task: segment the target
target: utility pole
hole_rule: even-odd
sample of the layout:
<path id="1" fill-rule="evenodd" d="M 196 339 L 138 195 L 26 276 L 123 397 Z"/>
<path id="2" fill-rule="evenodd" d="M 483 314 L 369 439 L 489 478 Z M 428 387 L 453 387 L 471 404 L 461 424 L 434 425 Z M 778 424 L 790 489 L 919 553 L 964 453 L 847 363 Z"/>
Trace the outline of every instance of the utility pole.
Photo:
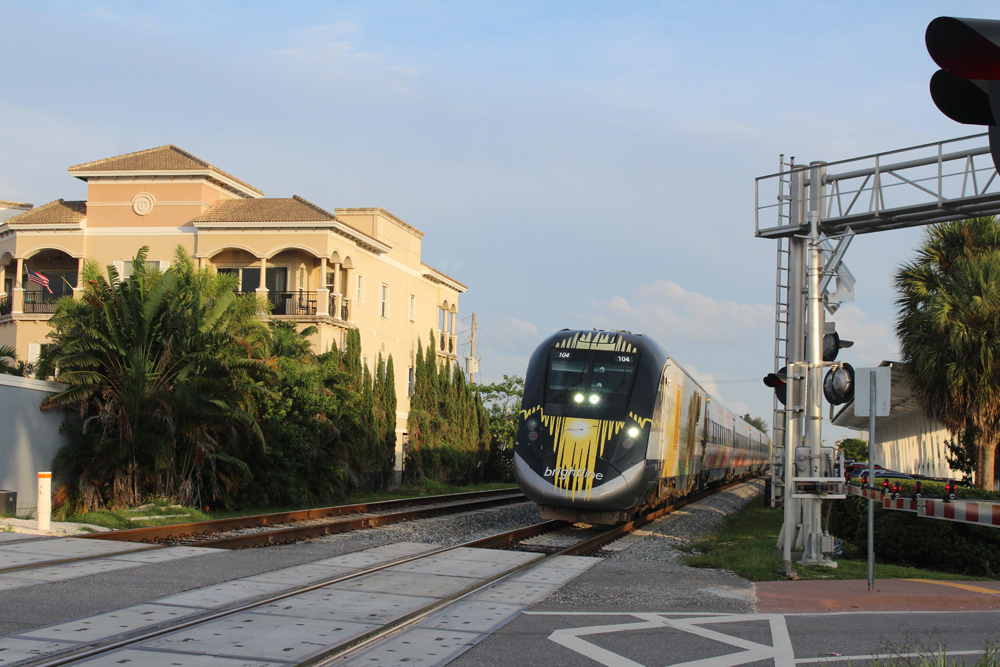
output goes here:
<path id="1" fill-rule="evenodd" d="M 472 317 L 470 340 L 470 345 L 471 349 L 470 354 L 467 358 L 466 366 L 469 377 L 469 383 L 473 385 L 476 384 L 476 375 L 478 372 L 478 361 L 476 355 L 476 337 L 478 324 L 477 323 L 477 316 L 473 312 Z"/>

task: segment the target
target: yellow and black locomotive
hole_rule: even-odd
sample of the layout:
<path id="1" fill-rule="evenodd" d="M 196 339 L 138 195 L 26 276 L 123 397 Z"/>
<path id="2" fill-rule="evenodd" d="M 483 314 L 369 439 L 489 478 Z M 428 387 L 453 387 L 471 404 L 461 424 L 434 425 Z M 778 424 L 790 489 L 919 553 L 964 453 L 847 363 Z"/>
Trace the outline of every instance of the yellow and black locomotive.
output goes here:
<path id="1" fill-rule="evenodd" d="M 528 366 L 514 452 L 515 472 L 520 487 L 526 496 L 538 504 L 542 518 L 609 524 L 625 521 L 631 513 L 718 483 L 761 472 L 769 465 L 771 443 L 768 437 L 729 411 L 710 395 L 650 338 L 625 332 L 564 330 L 550 337 L 534 351 Z"/>

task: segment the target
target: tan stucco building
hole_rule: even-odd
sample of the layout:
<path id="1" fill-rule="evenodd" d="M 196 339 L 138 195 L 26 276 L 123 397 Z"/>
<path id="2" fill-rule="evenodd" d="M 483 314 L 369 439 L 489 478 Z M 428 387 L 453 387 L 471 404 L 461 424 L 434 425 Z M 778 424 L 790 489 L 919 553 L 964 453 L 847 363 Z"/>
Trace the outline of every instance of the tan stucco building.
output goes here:
<path id="1" fill-rule="evenodd" d="M 422 232 L 381 208 L 335 208 L 332 213 L 302 198 L 267 198 L 262 191 L 174 146 L 170 145 L 69 167 L 70 174 L 88 183 L 86 201 L 55 201 L 35 208 L 19 202 L 0 201 L 0 345 L 12 346 L 23 360 L 34 361 L 45 343 L 55 302 L 79 289 L 78 278 L 86 258 L 114 265 L 122 276 L 131 273 L 131 259 L 141 246 L 149 246 L 148 259 L 165 271 L 180 243 L 201 266 L 239 275 L 241 291 L 263 294 L 274 305 L 270 318 L 293 320 L 303 326 L 316 325 L 320 331 L 311 342 L 318 353 L 329 350 L 334 342 L 342 348 L 348 329 L 358 329 L 361 335 L 363 359 L 372 367 L 379 353 L 393 355 L 398 403 L 397 432 L 404 434 L 409 406 L 409 389 L 418 335 L 426 346 L 428 331 L 435 330 L 438 358 L 456 360 L 458 298 L 466 286 L 421 262 Z M 51 293 L 29 278 L 28 268 L 48 279 Z M 402 437 L 398 437 L 397 461 L 401 462 Z"/>

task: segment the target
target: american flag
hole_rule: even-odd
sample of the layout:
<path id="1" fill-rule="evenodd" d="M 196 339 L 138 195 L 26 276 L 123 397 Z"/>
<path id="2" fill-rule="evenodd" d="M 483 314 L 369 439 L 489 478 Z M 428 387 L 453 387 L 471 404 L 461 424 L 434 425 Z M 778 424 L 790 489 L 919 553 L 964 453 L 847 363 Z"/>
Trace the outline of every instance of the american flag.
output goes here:
<path id="1" fill-rule="evenodd" d="M 50 293 L 53 293 L 49 285 L 49 279 L 43 275 L 25 266 L 27 272 L 29 281 L 36 283 L 42 286 Z"/>

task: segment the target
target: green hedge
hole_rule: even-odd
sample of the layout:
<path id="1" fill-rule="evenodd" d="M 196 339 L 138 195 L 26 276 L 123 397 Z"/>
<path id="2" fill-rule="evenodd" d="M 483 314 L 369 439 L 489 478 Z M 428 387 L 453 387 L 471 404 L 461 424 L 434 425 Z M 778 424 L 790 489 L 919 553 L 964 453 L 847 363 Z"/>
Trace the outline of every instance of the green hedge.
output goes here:
<path id="1" fill-rule="evenodd" d="M 876 503 L 874 513 L 875 555 L 878 562 L 910 566 L 976 576 L 1000 578 L 1000 528 L 983 527 L 936 519 L 918 517 L 915 513 L 886 509 Z M 867 551 L 867 500 L 856 496 L 850 496 L 845 500 L 833 502 L 830 518 L 830 533 L 845 540 L 845 558 L 865 560 Z"/>
<path id="2" fill-rule="evenodd" d="M 980 500 L 1000 502 L 1000 492 L 992 491 L 970 487 L 957 486 L 956 491 L 956 498 L 967 500 Z M 923 496 L 928 498 L 943 497 L 946 483 L 926 480 L 920 480 L 923 486 Z M 898 480 L 901 484 L 903 496 L 910 496 L 913 492 L 914 481 L 889 479 L 890 485 Z M 876 477 L 875 482 L 877 488 L 881 490 L 882 478 Z M 857 485 L 861 483 L 860 477 L 853 480 Z"/>

